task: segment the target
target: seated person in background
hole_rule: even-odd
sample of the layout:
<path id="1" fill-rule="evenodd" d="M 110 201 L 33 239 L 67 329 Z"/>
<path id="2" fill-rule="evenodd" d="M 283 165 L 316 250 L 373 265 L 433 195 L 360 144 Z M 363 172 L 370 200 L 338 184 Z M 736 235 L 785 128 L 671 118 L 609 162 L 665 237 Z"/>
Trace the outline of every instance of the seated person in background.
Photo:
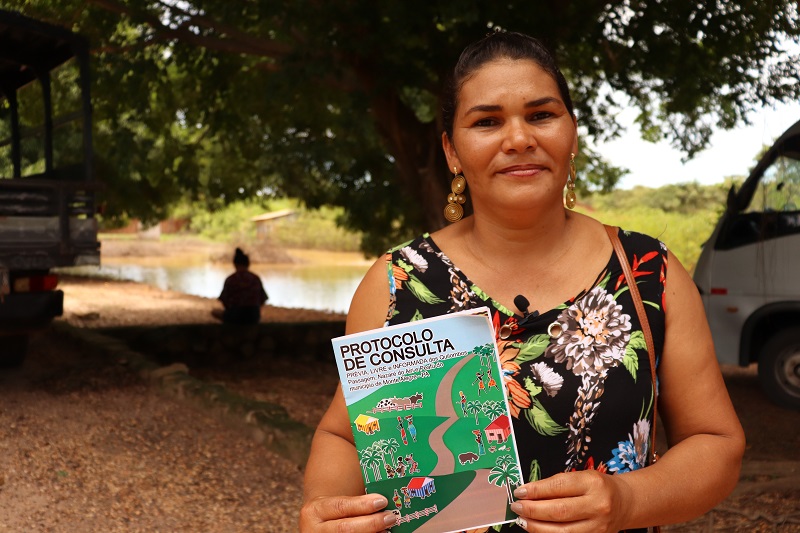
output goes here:
<path id="1" fill-rule="evenodd" d="M 233 260 L 236 272 L 225 279 L 223 290 L 218 298 L 222 303 L 225 310 L 213 309 L 211 315 L 224 323 L 241 325 L 256 324 L 260 321 L 260 307 L 268 300 L 268 296 L 264 289 L 260 279 L 257 275 L 249 271 L 249 258 L 240 248 L 236 248 Z"/>

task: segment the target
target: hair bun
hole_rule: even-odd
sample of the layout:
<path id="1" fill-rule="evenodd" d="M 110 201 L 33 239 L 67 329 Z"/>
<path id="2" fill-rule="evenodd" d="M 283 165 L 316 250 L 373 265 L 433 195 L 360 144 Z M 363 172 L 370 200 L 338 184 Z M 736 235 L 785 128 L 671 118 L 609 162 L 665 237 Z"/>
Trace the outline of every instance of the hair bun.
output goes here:
<path id="1" fill-rule="evenodd" d="M 249 265 L 249 258 L 238 246 L 235 250 L 233 261 L 234 264 L 238 264 Z"/>

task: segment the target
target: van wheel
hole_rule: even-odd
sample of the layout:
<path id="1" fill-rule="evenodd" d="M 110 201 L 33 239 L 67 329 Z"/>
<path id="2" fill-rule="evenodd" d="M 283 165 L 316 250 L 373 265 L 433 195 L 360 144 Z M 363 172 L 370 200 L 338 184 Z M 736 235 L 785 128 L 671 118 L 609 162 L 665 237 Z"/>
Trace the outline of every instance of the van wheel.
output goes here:
<path id="1" fill-rule="evenodd" d="M 28 335 L 12 335 L 10 336 L 0 336 L 0 368 L 14 368 L 21 365 L 27 352 L 28 344 Z"/>
<path id="2" fill-rule="evenodd" d="M 773 336 L 762 348 L 758 362 L 758 374 L 761 387 L 764 392 L 773 402 L 788 408 L 800 410 L 800 328 L 785 329 Z"/>

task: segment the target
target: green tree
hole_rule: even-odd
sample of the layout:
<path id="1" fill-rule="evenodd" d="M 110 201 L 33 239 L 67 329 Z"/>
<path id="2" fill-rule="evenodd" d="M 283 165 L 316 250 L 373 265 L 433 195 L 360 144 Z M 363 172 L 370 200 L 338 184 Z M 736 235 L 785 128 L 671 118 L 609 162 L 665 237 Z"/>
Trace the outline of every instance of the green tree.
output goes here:
<path id="1" fill-rule="evenodd" d="M 488 481 L 499 487 L 504 486 L 507 491 L 507 498 L 509 504 L 513 502 L 513 491 L 511 487 L 521 484 L 521 476 L 517 468 L 513 459 L 510 455 L 504 455 L 497 458 L 495 466 L 490 470 L 489 474 Z"/>
<path id="2" fill-rule="evenodd" d="M 379 441 L 382 452 L 385 455 L 389 455 L 391 462 L 390 464 L 394 465 L 395 461 L 394 454 L 399 450 L 399 444 L 395 438 L 384 439 Z"/>
<path id="3" fill-rule="evenodd" d="M 505 413 L 505 406 L 501 402 L 495 401 L 490 401 L 486 402 L 482 405 L 482 410 L 484 414 L 488 417 L 493 420 L 498 417 Z"/>
<path id="4" fill-rule="evenodd" d="M 301 197 L 311 207 L 328 203 L 347 207 L 341 223 L 368 232 L 363 246 L 376 251 L 422 230 L 443 226 L 442 210 L 450 177 L 440 147 L 440 101 L 446 76 L 463 45 L 497 28 L 534 33 L 555 50 L 574 89 L 577 114 L 585 135 L 579 160 L 581 184 L 596 189 L 610 190 L 622 174 L 592 152 L 589 140 L 611 138 L 620 132 L 615 118 L 623 107 L 634 106 L 640 111 L 637 120 L 647 139 L 669 138 L 690 156 L 706 145 L 713 129 L 735 126 L 755 104 L 800 97 L 799 63 L 782 49 L 782 41 L 797 40 L 800 29 L 796 2 L 786 0 L 763 2 L 698 2 L 694 0 L 633 0 L 602 2 L 519 1 L 467 2 L 406 0 L 327 2 L 313 0 L 232 2 L 221 0 L 0 0 L 0 6 L 73 28 L 93 42 L 98 171 L 108 185 L 106 192 L 110 213 L 127 209 L 155 217 L 180 196 L 226 202 L 262 191 Z"/>
<path id="5" fill-rule="evenodd" d="M 471 400 L 467 402 L 465 408 L 467 413 L 475 416 L 475 421 L 476 425 L 479 423 L 478 416 L 482 411 L 483 404 L 477 400 Z"/>
<path id="6" fill-rule="evenodd" d="M 491 368 L 492 357 L 494 354 L 494 347 L 488 343 L 481 346 L 477 346 L 473 348 L 472 353 L 479 355 L 480 365 L 483 366 L 484 364 L 484 358 L 486 358 L 486 366 Z"/>
<path id="7" fill-rule="evenodd" d="M 369 477 L 366 469 L 370 466 L 373 470 L 374 477 L 376 481 L 380 478 L 380 474 L 376 467 L 375 463 L 376 455 L 375 450 L 371 447 L 366 447 L 360 453 L 360 464 L 361 464 L 366 482 L 369 483 Z"/>
<path id="8" fill-rule="evenodd" d="M 373 443 L 373 445 L 364 449 L 365 458 L 368 460 L 370 465 L 373 469 L 373 473 L 376 481 L 383 479 L 380 472 L 380 467 L 385 465 L 385 460 L 381 448 L 377 443 Z"/>

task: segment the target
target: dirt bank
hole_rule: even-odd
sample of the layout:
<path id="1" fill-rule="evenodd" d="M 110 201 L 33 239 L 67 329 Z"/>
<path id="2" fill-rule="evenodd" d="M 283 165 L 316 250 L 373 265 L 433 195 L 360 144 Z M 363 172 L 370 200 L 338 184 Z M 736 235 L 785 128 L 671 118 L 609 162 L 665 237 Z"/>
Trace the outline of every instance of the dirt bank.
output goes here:
<path id="1" fill-rule="evenodd" d="M 118 236 L 113 238 L 109 237 L 101 239 L 101 256 L 106 258 L 123 257 L 141 258 L 170 257 L 206 257 L 210 262 L 228 263 L 232 261 L 235 245 L 211 242 L 196 238 L 189 237 L 156 239 L 121 238 Z M 299 261 L 286 250 L 265 244 L 261 245 L 242 246 L 253 263 L 293 263 Z"/>
<path id="2" fill-rule="evenodd" d="M 161 290 L 148 285 L 132 282 L 85 278 L 68 275 L 61 275 L 58 287 L 65 292 L 63 320 L 75 326 L 96 328 L 145 325 L 190 324 L 217 323 L 211 316 L 211 309 L 222 307 L 218 300 L 169 291 Z M 346 318 L 341 314 L 314 310 L 285 308 L 267 305 L 262 308 L 262 322 L 298 322 L 332 320 L 340 321 Z"/>

